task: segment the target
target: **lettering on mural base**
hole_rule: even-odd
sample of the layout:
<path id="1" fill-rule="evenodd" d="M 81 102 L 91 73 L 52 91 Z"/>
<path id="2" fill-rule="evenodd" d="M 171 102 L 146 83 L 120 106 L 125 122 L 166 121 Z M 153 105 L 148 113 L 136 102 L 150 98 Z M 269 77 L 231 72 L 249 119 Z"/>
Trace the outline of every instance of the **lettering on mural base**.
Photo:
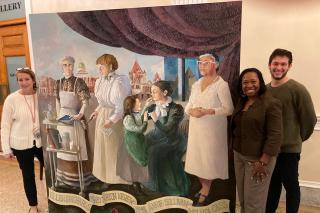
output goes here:
<path id="1" fill-rule="evenodd" d="M 119 202 L 124 203 L 130 206 L 138 204 L 137 203 L 137 201 L 133 195 L 132 197 L 132 195 L 122 191 L 115 190 L 113 191 L 103 192 L 102 195 L 99 195 L 91 193 L 89 195 L 89 199 L 93 206 L 94 205 L 99 206 L 103 206 L 106 204 L 114 202 Z"/>
<path id="2" fill-rule="evenodd" d="M 201 207 L 196 207 L 192 206 L 192 200 L 186 198 L 174 196 L 168 196 L 152 200 L 143 205 L 137 205 L 137 201 L 134 196 L 125 192 L 121 191 L 112 191 L 104 192 L 100 195 L 89 193 L 89 200 L 86 199 L 77 194 L 65 193 L 56 192 L 49 188 L 49 199 L 54 202 L 60 205 L 70 205 L 75 206 L 80 208 L 86 212 L 89 213 L 93 205 L 98 206 L 103 206 L 109 203 L 120 202 L 126 204 L 130 206 L 138 213 L 147 213 L 159 211 L 167 209 L 176 208 L 187 210 L 188 212 L 195 213 L 211 213 L 213 212 L 218 213 L 229 212 L 229 200 L 223 199 L 216 201 L 207 206 Z"/>
<path id="3" fill-rule="evenodd" d="M 92 205 L 92 203 L 79 195 L 68 193 L 64 193 L 56 192 L 53 190 L 49 188 L 49 199 L 54 202 L 60 205 L 68 205 L 75 206 L 80 208 L 84 211 L 88 213 L 90 212 Z"/>

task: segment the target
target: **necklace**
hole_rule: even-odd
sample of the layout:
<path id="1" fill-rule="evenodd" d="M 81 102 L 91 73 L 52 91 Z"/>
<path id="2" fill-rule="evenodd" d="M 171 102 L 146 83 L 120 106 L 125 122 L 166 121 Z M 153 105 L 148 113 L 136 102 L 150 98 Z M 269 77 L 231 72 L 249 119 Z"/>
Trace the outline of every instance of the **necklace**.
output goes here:
<path id="1" fill-rule="evenodd" d="M 31 114 L 33 125 L 34 127 L 35 121 L 35 96 L 34 94 L 32 95 L 33 99 L 33 111 L 32 108 L 32 103 L 30 106 L 26 98 L 26 95 L 23 95 L 24 98 L 29 110 Z"/>
<path id="2" fill-rule="evenodd" d="M 219 75 L 215 76 L 217 77 L 212 81 L 212 83 L 216 82 L 219 77 Z"/>
<path id="3" fill-rule="evenodd" d="M 206 82 L 203 80 L 200 85 L 201 87 L 201 92 L 205 91 L 207 87 L 214 83 L 218 80 L 219 76 L 218 74 L 215 78 L 216 79 L 214 79 L 210 82 Z"/>

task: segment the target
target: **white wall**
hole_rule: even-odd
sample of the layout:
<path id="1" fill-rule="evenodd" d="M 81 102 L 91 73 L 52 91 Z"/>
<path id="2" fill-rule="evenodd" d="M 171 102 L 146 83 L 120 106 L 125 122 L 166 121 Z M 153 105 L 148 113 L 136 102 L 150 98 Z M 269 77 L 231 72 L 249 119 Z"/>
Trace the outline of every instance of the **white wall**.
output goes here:
<path id="1" fill-rule="evenodd" d="M 303 1 L 299 0 L 244 0 L 242 12 L 241 59 L 241 70 L 248 67 L 256 67 L 262 71 L 267 83 L 270 79 L 267 67 L 268 58 L 273 49 L 280 47 L 290 49 L 293 53 L 293 66 L 288 75 L 293 78 L 304 84 L 310 92 L 314 102 L 317 113 L 320 115 L 320 87 L 318 84 L 320 77 L 320 73 L 318 64 L 320 53 L 318 50 L 320 46 L 320 1 L 316 0 L 307 0 Z M 29 10 L 33 13 L 39 13 L 86 10 L 137 7 L 168 5 L 180 1 L 160 0 L 107 0 L 52 0 L 48 1 L 38 0 L 27 0 L 26 5 L 29 1 Z M 320 133 L 318 130 L 303 147 L 302 157 L 300 167 L 300 179 L 305 181 L 320 182 L 320 166 L 316 163 L 320 155 Z M 204 0 L 207 2 L 217 2 L 212 0 Z"/>
<path id="2" fill-rule="evenodd" d="M 266 82 L 270 82 L 270 77 L 267 65 L 269 56 L 274 49 L 279 47 L 293 51 L 293 65 L 288 75 L 305 85 L 311 94 L 317 114 L 320 115 L 320 87 L 319 83 L 320 76 L 320 72 L 318 64 L 320 53 L 319 49 L 320 45 L 320 1 L 316 0 L 307 0 L 303 1 L 297 0 L 244 0 L 243 4 L 241 48 L 241 70 L 250 67 L 256 67 L 263 72 Z M 313 135 L 308 141 L 304 143 L 301 157 L 300 172 L 300 179 L 306 181 L 320 182 L 320 167 L 317 163 L 320 155 L 320 131 L 315 131 Z"/>
<path id="3" fill-rule="evenodd" d="M 320 113 L 320 94 L 318 85 L 320 77 L 319 69 L 316 62 L 319 60 L 320 53 L 319 49 L 320 45 L 320 1 L 316 0 L 307 0 L 303 1 L 297 0 L 245 0 L 243 4 L 242 29 L 241 50 L 241 70 L 248 67 L 256 67 L 264 72 L 264 77 L 268 83 L 270 79 L 267 67 L 269 56 L 274 49 L 279 47 L 291 50 L 293 53 L 293 66 L 288 75 L 293 78 L 304 84 L 309 90 L 312 96 L 315 106 L 317 112 Z"/>

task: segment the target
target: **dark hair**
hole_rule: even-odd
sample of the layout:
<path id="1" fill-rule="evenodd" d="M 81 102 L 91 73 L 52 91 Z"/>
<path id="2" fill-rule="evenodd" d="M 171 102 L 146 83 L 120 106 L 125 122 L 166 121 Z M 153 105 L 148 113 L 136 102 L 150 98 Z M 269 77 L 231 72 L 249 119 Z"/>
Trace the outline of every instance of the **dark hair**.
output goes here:
<path id="1" fill-rule="evenodd" d="M 219 65 L 220 61 L 219 56 L 218 55 L 214 53 L 209 53 L 211 54 L 212 54 L 212 55 L 215 59 L 215 63 L 216 61 Z"/>
<path id="2" fill-rule="evenodd" d="M 170 96 L 172 94 L 173 90 L 171 86 L 171 83 L 169 81 L 159 80 L 161 81 L 154 82 L 153 85 L 158 87 L 163 93 L 166 89 L 167 93 L 167 96 Z"/>
<path id="3" fill-rule="evenodd" d="M 245 74 L 251 72 L 256 73 L 259 80 L 260 88 L 258 92 L 259 96 L 265 93 L 267 89 L 262 75 L 261 71 L 260 71 L 256 68 L 248 68 L 244 70 L 243 70 L 240 75 L 239 78 L 237 88 L 241 97 L 243 98 L 247 97 L 243 94 L 242 85 L 242 80 Z"/>
<path id="4" fill-rule="evenodd" d="M 288 58 L 289 60 L 289 65 L 291 64 L 293 59 L 292 56 L 292 52 L 289 51 L 284 49 L 276 48 L 278 49 L 275 49 L 272 53 L 269 58 L 269 65 L 270 65 L 273 59 L 277 56 L 284 56 Z"/>
<path id="5" fill-rule="evenodd" d="M 96 64 L 100 64 L 105 65 L 112 64 L 112 70 L 114 71 L 118 69 L 118 63 L 116 57 L 110 54 L 105 54 L 101 55 L 101 56 L 97 58 L 96 63 Z"/>
<path id="6" fill-rule="evenodd" d="M 134 108 L 136 100 L 138 97 L 138 95 L 130 95 L 132 96 L 128 96 L 124 99 L 123 104 L 124 113 L 124 117 L 128 115 L 131 115 L 133 113 L 132 109 Z"/>
<path id="7" fill-rule="evenodd" d="M 18 79 L 17 74 L 22 73 L 28 74 L 30 76 L 34 83 L 33 84 L 33 89 L 35 90 L 37 89 L 36 78 L 35 74 L 30 68 L 24 67 L 26 68 L 17 68 L 16 71 L 16 78 L 18 82 Z"/>

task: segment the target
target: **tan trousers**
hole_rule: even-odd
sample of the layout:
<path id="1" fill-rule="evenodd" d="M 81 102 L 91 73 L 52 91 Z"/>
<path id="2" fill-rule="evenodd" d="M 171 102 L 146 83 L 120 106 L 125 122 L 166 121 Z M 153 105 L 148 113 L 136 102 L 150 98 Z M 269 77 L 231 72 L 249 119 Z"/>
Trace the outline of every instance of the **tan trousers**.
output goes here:
<path id="1" fill-rule="evenodd" d="M 236 180 L 238 195 L 240 203 L 241 209 L 241 213 L 265 213 L 266 204 L 269 186 L 271 178 L 272 173 L 274 169 L 276 161 L 276 157 L 271 157 L 270 161 L 266 167 L 268 175 L 262 182 L 257 183 L 256 180 L 252 179 L 252 165 L 249 165 L 249 162 L 252 161 L 259 160 L 255 157 L 244 156 L 234 150 L 234 161 Z"/>

